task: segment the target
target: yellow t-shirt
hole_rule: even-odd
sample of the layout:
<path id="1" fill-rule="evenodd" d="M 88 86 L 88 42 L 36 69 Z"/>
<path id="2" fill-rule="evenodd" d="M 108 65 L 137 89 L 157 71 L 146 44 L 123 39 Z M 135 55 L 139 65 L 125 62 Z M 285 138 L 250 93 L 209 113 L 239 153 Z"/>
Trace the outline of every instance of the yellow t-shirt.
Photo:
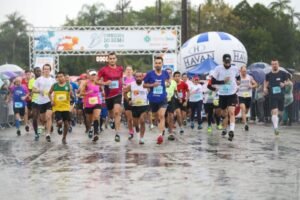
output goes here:
<path id="1" fill-rule="evenodd" d="M 32 90 L 35 82 L 35 78 L 33 78 L 29 80 L 28 85 L 29 90 Z M 35 102 L 36 103 L 38 99 L 38 95 L 40 95 L 36 93 L 32 93 L 32 102 Z"/>
<path id="2" fill-rule="evenodd" d="M 171 99 L 174 95 L 175 91 L 177 91 L 177 85 L 176 81 L 172 80 L 170 80 L 170 84 L 169 87 L 166 87 L 167 95 L 168 102 L 172 100 Z"/>

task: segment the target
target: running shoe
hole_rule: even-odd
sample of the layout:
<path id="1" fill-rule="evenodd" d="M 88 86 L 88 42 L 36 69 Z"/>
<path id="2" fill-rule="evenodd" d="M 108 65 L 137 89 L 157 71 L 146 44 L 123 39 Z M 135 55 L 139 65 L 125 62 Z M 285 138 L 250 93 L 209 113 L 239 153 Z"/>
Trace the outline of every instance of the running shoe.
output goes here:
<path id="1" fill-rule="evenodd" d="M 159 135 L 157 139 L 157 144 L 159 144 L 159 145 L 163 143 L 163 136 L 161 135 Z"/>
<path id="2" fill-rule="evenodd" d="M 234 132 L 233 131 L 229 131 L 229 136 L 228 140 L 231 141 L 232 141 L 234 136 Z"/>
<path id="3" fill-rule="evenodd" d="M 30 129 L 29 125 L 26 125 L 25 128 L 26 132 L 29 132 Z"/>
<path id="4" fill-rule="evenodd" d="M 51 138 L 50 135 L 47 135 L 46 137 L 46 141 L 49 142 L 51 142 Z"/>
<path id="5" fill-rule="evenodd" d="M 114 121 L 110 119 L 109 123 L 111 128 L 111 129 L 115 129 L 115 122 Z"/>
<path id="6" fill-rule="evenodd" d="M 224 127 L 220 124 L 218 125 L 217 126 L 217 130 L 222 130 L 223 128 Z"/>
<path id="7" fill-rule="evenodd" d="M 66 145 L 67 143 L 65 138 L 62 139 L 62 144 Z"/>
<path id="8" fill-rule="evenodd" d="M 117 133 L 115 136 L 115 142 L 120 142 L 120 137 Z"/>
<path id="9" fill-rule="evenodd" d="M 72 126 L 70 126 L 68 130 L 69 133 L 72 133 Z"/>
<path id="10" fill-rule="evenodd" d="M 174 135 L 172 134 L 171 133 L 168 137 L 169 142 L 170 141 L 174 141 L 175 139 Z"/>
<path id="11" fill-rule="evenodd" d="M 222 131 L 222 136 L 225 136 L 227 133 L 227 131 L 225 130 Z"/>
<path id="12" fill-rule="evenodd" d="M 198 126 L 198 130 L 201 130 L 202 129 L 202 125 L 200 123 Z"/>
<path id="13" fill-rule="evenodd" d="M 207 131 L 208 133 L 212 133 L 212 126 L 208 126 Z"/>
<path id="14" fill-rule="evenodd" d="M 93 136 L 93 130 L 91 128 L 88 132 L 88 137 L 91 139 Z"/>
<path id="15" fill-rule="evenodd" d="M 185 120 L 183 120 L 183 125 L 186 126 L 187 125 L 187 121 Z"/>
<path id="16" fill-rule="evenodd" d="M 139 143 L 141 145 L 145 144 L 144 143 L 144 138 L 140 138 Z"/>
<path id="17" fill-rule="evenodd" d="M 37 134 L 35 134 L 35 139 L 34 137 L 35 141 L 37 141 L 39 140 L 39 135 Z"/>
<path id="18" fill-rule="evenodd" d="M 181 127 L 180 132 L 181 135 L 182 133 L 183 135 L 184 131 Z"/>
<path id="19" fill-rule="evenodd" d="M 130 140 L 134 138 L 134 134 L 129 134 L 128 140 L 129 139 Z"/>
<path id="20" fill-rule="evenodd" d="M 274 129 L 274 133 L 276 136 L 279 135 L 279 130 L 278 129 Z"/>
<path id="21" fill-rule="evenodd" d="M 61 135 L 63 134 L 63 129 L 64 128 L 60 127 L 57 129 L 58 134 Z"/>
<path id="22" fill-rule="evenodd" d="M 249 131 L 249 126 L 246 124 L 244 128 L 246 130 L 244 131 Z"/>
<path id="23" fill-rule="evenodd" d="M 21 131 L 19 130 L 17 130 L 17 135 L 20 136 L 21 135 Z"/>
<path id="24" fill-rule="evenodd" d="M 195 123 L 191 122 L 191 129 L 194 129 L 194 124 Z"/>
<path id="25" fill-rule="evenodd" d="M 98 134 L 95 134 L 92 141 L 95 142 L 99 139 Z"/>

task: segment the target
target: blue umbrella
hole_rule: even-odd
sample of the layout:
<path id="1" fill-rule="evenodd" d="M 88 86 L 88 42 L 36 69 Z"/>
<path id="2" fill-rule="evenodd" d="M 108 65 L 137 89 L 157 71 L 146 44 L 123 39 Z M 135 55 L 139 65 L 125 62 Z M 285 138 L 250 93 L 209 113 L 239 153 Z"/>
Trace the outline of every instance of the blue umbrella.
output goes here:
<path id="1" fill-rule="evenodd" d="M 248 69 L 248 74 L 252 76 L 255 81 L 259 84 L 263 84 L 266 75 L 263 69 L 257 68 L 253 68 L 249 70 Z"/>
<path id="2" fill-rule="evenodd" d="M 191 69 L 187 71 L 188 76 L 191 77 L 189 76 L 201 75 L 208 74 L 218 66 L 218 64 L 211 58 L 209 58 L 205 60 Z"/>
<path id="3" fill-rule="evenodd" d="M 2 73 L 7 76 L 7 78 L 8 76 L 10 80 L 11 79 L 19 76 L 18 75 L 18 74 L 15 73 L 10 71 L 7 71 Z"/>
<path id="4" fill-rule="evenodd" d="M 262 62 L 256 62 L 258 63 L 254 63 L 249 66 L 248 67 L 249 70 L 254 69 L 264 69 L 270 67 L 270 65 L 266 63 Z"/>

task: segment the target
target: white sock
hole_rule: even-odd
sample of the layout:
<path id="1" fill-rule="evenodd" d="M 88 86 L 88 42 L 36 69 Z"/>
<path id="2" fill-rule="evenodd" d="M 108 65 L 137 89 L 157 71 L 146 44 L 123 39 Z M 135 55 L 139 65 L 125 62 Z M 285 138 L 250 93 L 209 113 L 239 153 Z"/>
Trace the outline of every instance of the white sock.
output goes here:
<path id="1" fill-rule="evenodd" d="M 230 131 L 234 131 L 235 127 L 235 123 L 230 123 Z"/>
<path id="2" fill-rule="evenodd" d="M 277 129 L 278 127 L 278 123 L 279 119 L 277 115 L 272 115 L 272 120 L 274 129 Z"/>

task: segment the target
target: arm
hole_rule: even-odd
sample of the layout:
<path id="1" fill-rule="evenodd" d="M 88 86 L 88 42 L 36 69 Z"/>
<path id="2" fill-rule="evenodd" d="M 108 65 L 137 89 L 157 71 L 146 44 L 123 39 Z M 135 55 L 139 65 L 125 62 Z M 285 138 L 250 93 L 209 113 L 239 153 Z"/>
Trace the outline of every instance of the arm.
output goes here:
<path id="1" fill-rule="evenodd" d="M 50 89 L 48 95 L 48 96 L 50 100 L 52 105 L 54 105 L 54 102 L 52 98 L 51 97 L 51 96 L 53 92 L 53 90 L 54 84 L 53 84 Z"/>
<path id="2" fill-rule="evenodd" d="M 131 85 L 129 85 L 125 88 L 124 88 L 123 92 L 123 96 L 125 101 L 129 102 L 128 94 L 131 90 Z"/>
<path id="3" fill-rule="evenodd" d="M 253 79 L 251 81 L 251 88 L 257 88 L 258 86 L 257 82 Z"/>
<path id="4" fill-rule="evenodd" d="M 217 80 L 213 77 L 212 76 L 211 83 L 211 84 L 222 85 L 220 84 L 225 84 L 225 81 L 219 81 Z"/>
<path id="5" fill-rule="evenodd" d="M 264 89 L 263 90 L 265 94 L 269 94 L 268 93 L 269 82 L 265 80 L 264 83 Z"/>

